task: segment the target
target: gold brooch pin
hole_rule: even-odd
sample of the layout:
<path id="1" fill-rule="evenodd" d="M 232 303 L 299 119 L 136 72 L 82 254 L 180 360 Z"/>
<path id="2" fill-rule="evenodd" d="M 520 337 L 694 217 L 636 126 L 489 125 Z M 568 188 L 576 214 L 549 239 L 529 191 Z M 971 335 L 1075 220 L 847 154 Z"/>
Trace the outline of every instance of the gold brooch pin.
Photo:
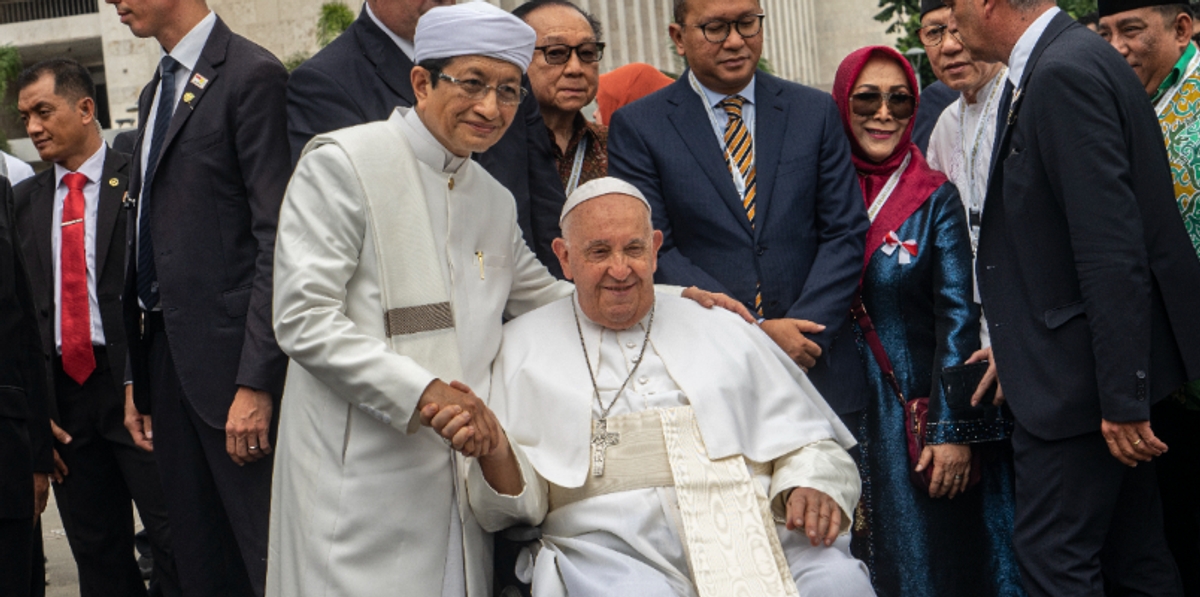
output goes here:
<path id="1" fill-rule="evenodd" d="M 108 183 L 110 187 L 116 187 L 120 184 L 118 179 L 114 177 L 109 179 Z"/>
<path id="2" fill-rule="evenodd" d="M 190 106 L 191 102 L 195 99 L 194 93 L 190 92 L 185 92 L 182 99 L 186 103 Z"/>

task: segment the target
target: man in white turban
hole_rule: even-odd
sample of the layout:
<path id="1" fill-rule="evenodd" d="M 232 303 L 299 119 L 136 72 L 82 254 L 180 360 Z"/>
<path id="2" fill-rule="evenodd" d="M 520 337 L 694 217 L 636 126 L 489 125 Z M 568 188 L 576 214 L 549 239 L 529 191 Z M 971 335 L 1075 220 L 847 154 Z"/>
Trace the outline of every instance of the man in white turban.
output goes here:
<path id="1" fill-rule="evenodd" d="M 490 593 L 491 542 L 466 506 L 461 458 L 433 433 L 420 428 L 419 408 L 429 404 L 473 415 L 468 454 L 490 453 L 503 437 L 496 422 L 475 392 L 487 397 L 491 365 L 500 345 L 502 321 L 571 294 L 572 285 L 552 279 L 521 238 L 511 194 L 469 157 L 494 145 L 509 125 L 522 98 L 521 77 L 532 56 L 535 34 L 524 22 L 484 2 L 432 9 L 419 20 L 414 41 L 417 64 L 410 76 L 417 102 L 412 110 L 400 108 L 389 119 L 314 137 L 298 162 L 281 210 L 275 256 L 274 325 L 279 344 L 291 359 L 281 410 L 272 497 L 267 589 L 270 596 L 383 595 L 406 597 L 484 597 Z M 720 298 L 689 289 L 708 304 Z"/>
<path id="2" fill-rule="evenodd" d="M 563 237 L 554 241 L 554 250 L 577 292 L 509 323 L 495 364 L 489 405 L 507 432 L 497 450 L 469 461 L 467 489 L 472 510 L 484 529 L 495 530 L 517 524 L 541 524 L 543 536 L 534 564 L 524 570 L 536 597 L 635 595 L 639 597 L 754 596 L 858 597 L 874 595 L 864 564 L 849 556 L 847 535 L 860 492 L 859 472 L 847 451 L 855 441 L 799 368 L 762 331 L 726 312 L 705 310 L 677 297 L 655 292 L 652 282 L 663 234 L 652 229 L 649 204 L 635 187 L 611 177 L 582 184 L 569 198 L 563 210 Z M 420 415 L 457 447 L 474 437 L 459 411 L 430 405 Z"/>

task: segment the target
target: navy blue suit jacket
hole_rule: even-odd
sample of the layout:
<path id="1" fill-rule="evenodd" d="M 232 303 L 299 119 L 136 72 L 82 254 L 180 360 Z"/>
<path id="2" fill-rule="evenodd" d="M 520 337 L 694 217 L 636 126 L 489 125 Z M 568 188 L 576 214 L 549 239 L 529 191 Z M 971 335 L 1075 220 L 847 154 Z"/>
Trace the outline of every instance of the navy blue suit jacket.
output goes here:
<path id="1" fill-rule="evenodd" d="M 848 313 L 862 270 L 865 233 L 869 225 L 846 137 L 835 105 L 830 95 L 759 72 L 756 77 L 755 145 L 757 176 L 757 224 L 751 228 L 703 103 L 684 77 L 670 86 L 615 113 L 609 132 L 610 175 L 632 182 L 646 195 L 652 207 L 654 224 L 665 235 L 656 280 L 661 283 L 697 287 L 734 296 L 752 309 L 757 282 L 762 283 L 764 317 L 804 319 L 827 325 L 826 331 L 811 337 L 825 352 L 809 375 L 835 411 L 845 414 L 863 408 L 867 398 L 862 365 L 851 334 Z"/>
<path id="2" fill-rule="evenodd" d="M 979 240 L 977 274 L 1001 383 L 1016 420 L 1038 439 L 1057 440 L 1097 431 L 1103 419 L 1120 422 L 1149 420 L 1150 406 L 1187 380 L 1200 377 L 1200 268 L 1177 207 L 1172 179 L 1158 122 L 1140 82 L 1113 48 L 1064 13 L 1055 16 L 1033 50 L 1007 118 L 1009 123 L 996 150 Z"/>

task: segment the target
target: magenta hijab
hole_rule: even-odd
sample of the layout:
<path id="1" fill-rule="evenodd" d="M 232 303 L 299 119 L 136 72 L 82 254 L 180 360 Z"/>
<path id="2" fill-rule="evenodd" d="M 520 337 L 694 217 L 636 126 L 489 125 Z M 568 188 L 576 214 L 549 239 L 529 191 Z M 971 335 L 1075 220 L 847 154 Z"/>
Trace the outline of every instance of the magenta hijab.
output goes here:
<path id="1" fill-rule="evenodd" d="M 895 49 L 884 46 L 871 46 L 857 50 L 846 57 L 838 68 L 832 93 L 842 117 L 843 126 L 851 145 L 853 162 L 857 171 L 865 203 L 869 207 L 890 178 L 911 152 L 912 158 L 892 195 L 869 228 L 866 238 L 864 269 L 873 254 L 883 243 L 887 234 L 895 230 L 927 200 L 929 196 L 948 180 L 945 175 L 930 168 L 923 155 L 911 140 L 912 132 L 916 117 L 915 111 L 893 153 L 880 163 L 869 159 L 852 132 L 851 123 L 853 116 L 849 104 L 852 91 L 862 71 L 872 58 L 881 57 L 893 60 L 904 72 L 916 100 L 916 108 L 920 106 L 917 78 L 907 59 Z"/>

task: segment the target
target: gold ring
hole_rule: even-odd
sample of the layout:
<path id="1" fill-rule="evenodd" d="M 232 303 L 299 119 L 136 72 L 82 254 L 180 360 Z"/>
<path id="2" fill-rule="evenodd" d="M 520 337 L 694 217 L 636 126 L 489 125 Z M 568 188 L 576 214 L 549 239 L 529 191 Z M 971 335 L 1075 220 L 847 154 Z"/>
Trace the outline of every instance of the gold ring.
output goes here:
<path id="1" fill-rule="evenodd" d="M 1134 441 L 1132 445 L 1134 445 L 1135 446 L 1140 444 L 1142 440 L 1140 439 L 1142 438 L 1138 438 L 1138 439 Z"/>

